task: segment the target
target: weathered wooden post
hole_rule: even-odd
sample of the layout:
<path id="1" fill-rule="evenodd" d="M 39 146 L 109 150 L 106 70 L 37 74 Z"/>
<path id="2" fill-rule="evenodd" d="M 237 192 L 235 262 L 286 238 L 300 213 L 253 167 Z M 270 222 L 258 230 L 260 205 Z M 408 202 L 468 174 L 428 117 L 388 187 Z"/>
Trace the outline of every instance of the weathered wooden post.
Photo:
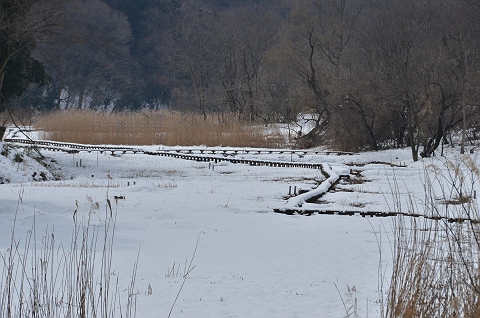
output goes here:
<path id="1" fill-rule="evenodd" d="M 0 126 L 0 141 L 3 140 L 3 137 L 6 130 L 6 127 L 4 126 Z"/>

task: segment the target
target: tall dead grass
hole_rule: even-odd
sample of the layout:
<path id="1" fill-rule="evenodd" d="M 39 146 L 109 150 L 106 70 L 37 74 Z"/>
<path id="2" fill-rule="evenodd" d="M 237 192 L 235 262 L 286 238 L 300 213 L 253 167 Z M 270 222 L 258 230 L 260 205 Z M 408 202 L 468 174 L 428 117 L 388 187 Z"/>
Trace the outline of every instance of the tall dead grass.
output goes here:
<path id="1" fill-rule="evenodd" d="M 234 115 L 212 115 L 206 118 L 201 115 L 192 113 L 183 113 L 171 111 L 146 111 L 131 113 L 111 113 L 73 110 L 55 112 L 42 116 L 35 122 L 34 127 L 45 132 L 44 138 L 60 141 L 91 144 L 155 145 L 160 144 L 170 146 L 180 145 L 189 146 L 197 145 L 216 146 L 249 147 L 276 147 L 283 146 L 285 141 L 278 130 L 266 130 L 260 125 L 247 124 L 241 121 Z"/>
<path id="2" fill-rule="evenodd" d="M 114 275 L 112 264 L 117 211 L 113 211 L 108 197 L 104 218 L 98 215 L 101 220 L 98 224 L 94 224 L 92 216 L 97 215 L 98 203 L 92 203 L 91 210 L 88 216 L 77 217 L 78 204 L 73 214 L 73 225 L 70 244 L 56 243 L 54 230 L 41 233 L 36 232 L 35 210 L 31 229 L 23 237 L 17 237 L 15 217 L 10 235 L 10 246 L 0 253 L 1 268 L 0 273 L 0 317 L 63 317 L 67 318 L 106 317 L 136 317 L 136 302 L 135 281 L 138 255 L 134 265 L 129 286 L 121 292 L 118 275 Z M 21 209 L 22 194 L 20 194 L 17 212 Z"/>
<path id="3" fill-rule="evenodd" d="M 393 271 L 387 303 L 386 317 L 464 317 L 469 318 L 480 317 L 480 214 L 478 201 L 475 197 L 475 190 L 480 180 L 480 173 L 473 160 L 466 156 L 457 162 L 446 161 L 443 167 L 428 167 L 434 174 L 425 174 L 425 197 L 418 201 L 412 200 L 408 209 L 432 217 L 439 216 L 439 220 L 399 217 L 395 224 L 394 257 Z"/>

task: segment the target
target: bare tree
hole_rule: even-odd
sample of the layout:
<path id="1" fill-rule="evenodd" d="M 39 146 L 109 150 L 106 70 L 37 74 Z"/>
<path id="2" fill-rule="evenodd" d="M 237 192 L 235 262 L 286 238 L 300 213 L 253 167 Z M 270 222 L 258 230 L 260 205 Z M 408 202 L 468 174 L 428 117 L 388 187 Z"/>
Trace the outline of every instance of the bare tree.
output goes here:
<path id="1" fill-rule="evenodd" d="M 193 1 L 188 1 L 183 4 L 175 25 L 166 35 L 166 42 L 160 43 L 155 47 L 159 55 L 169 56 L 167 65 L 175 81 L 169 106 L 179 109 L 200 112 L 205 118 L 208 112 L 217 110 L 215 97 L 212 93 L 213 82 L 218 79 L 218 68 L 214 60 L 215 56 L 212 37 L 215 21 L 219 16 L 209 7 Z"/>
<path id="2" fill-rule="evenodd" d="M 124 15 L 98 0 L 89 0 L 85 1 L 71 0 L 63 7 L 64 13 L 60 20 L 62 28 L 50 38 L 53 44 L 43 45 L 39 52 L 52 79 L 51 93 L 54 94 L 55 108 L 66 107 L 82 108 L 97 107 L 113 107 L 115 101 L 121 98 L 122 92 L 127 89 L 131 83 L 130 73 L 132 68 L 132 62 L 129 50 L 129 46 L 131 39 L 131 31 L 129 23 Z"/>
<path id="3" fill-rule="evenodd" d="M 372 17 L 370 25 L 365 31 L 364 46 L 368 51 L 369 64 L 373 67 L 373 79 L 379 80 L 381 89 L 378 93 L 393 106 L 394 111 L 398 112 L 397 120 L 405 122 L 397 124 L 392 122 L 392 126 L 405 127 L 407 143 L 411 148 L 413 160 L 418 160 L 418 149 L 422 139 L 419 128 L 422 124 L 421 122 L 432 103 L 431 97 L 429 93 L 431 80 L 435 74 L 436 59 L 432 59 L 430 48 L 434 40 L 430 31 L 434 21 L 432 7 L 428 1 L 409 1 L 394 1 L 378 4 L 376 15 Z"/>
<path id="4" fill-rule="evenodd" d="M 277 29 L 275 21 L 276 17 L 266 7 L 242 7 L 228 10 L 221 13 L 216 26 L 216 58 L 221 66 L 221 78 L 226 104 L 230 110 L 251 121 L 261 116 L 259 92 L 262 80 L 261 71 L 265 64 L 265 56 L 271 47 L 276 36 Z"/>
<path id="5" fill-rule="evenodd" d="M 377 2 L 367 23 L 362 26 L 362 35 L 359 39 L 361 50 L 364 54 L 366 64 L 371 71 L 365 77 L 369 84 L 365 92 L 374 92 L 379 105 L 390 113 L 391 123 L 390 131 L 387 135 L 395 136 L 398 146 L 408 145 L 411 149 L 413 160 L 418 160 L 419 156 L 431 156 L 445 139 L 446 134 L 462 122 L 461 103 L 472 103 L 466 89 L 475 77 L 468 74 L 469 65 L 473 70 L 476 51 L 472 47 L 475 32 L 470 32 L 473 26 L 469 21 L 465 3 L 453 0 L 448 2 L 448 6 L 427 0 L 420 1 L 403 1 Z M 423 144 L 423 151 L 418 151 Z"/>
<path id="6" fill-rule="evenodd" d="M 307 111 L 315 114 L 315 128 L 301 138 L 301 146 L 308 147 L 317 145 L 321 142 L 320 137 L 330 124 L 336 92 L 334 92 L 335 83 L 342 69 L 344 51 L 349 44 L 355 31 L 356 22 L 363 7 L 362 2 L 345 0 L 311 0 L 300 3 L 293 1 L 290 19 L 290 31 L 287 35 L 292 46 L 291 53 L 291 63 L 296 72 L 305 83 L 312 97 L 311 108 Z"/>

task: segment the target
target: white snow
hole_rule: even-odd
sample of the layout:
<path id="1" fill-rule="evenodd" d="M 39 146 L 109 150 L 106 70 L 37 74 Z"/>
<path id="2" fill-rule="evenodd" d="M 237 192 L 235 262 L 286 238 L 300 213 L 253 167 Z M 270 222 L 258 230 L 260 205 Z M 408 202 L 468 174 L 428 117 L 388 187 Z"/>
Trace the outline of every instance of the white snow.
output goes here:
<path id="1" fill-rule="evenodd" d="M 72 154 L 43 150 L 46 157 L 55 159 L 59 181 L 32 181 L 32 174 L 46 169 L 30 158 L 21 163 L 13 163 L 13 152 L 8 157 L 0 156 L 0 175 L 11 182 L 0 185 L 0 251 L 2 255 L 10 247 L 11 233 L 15 218 L 15 236 L 20 238 L 31 229 L 34 216 L 37 234 L 54 230 L 56 243 L 64 242 L 67 247 L 72 233 L 74 211 L 78 209 L 76 217 L 85 219 L 91 216 L 93 225 L 102 225 L 106 216 L 108 197 L 116 214 L 115 238 L 113 252 L 112 274 L 119 278 L 120 296 L 125 300 L 134 264 L 139 250 L 138 267 L 135 283 L 137 317 L 167 317 L 183 282 L 183 274 L 190 260 L 195 267 L 189 274 L 172 311 L 172 317 L 344 317 L 356 300 L 358 317 L 379 317 L 382 303 L 386 296 L 392 261 L 391 246 L 393 218 L 363 218 L 359 216 L 319 215 L 308 216 L 277 214 L 272 209 L 301 205 L 303 209 L 318 207 L 318 203 L 305 203 L 306 195 L 288 199 L 289 186 L 314 189 L 324 194 L 339 175 L 357 171 L 366 182 L 351 185 L 341 181 L 337 187 L 348 191 L 327 192 L 322 198 L 321 209 L 389 212 L 399 207 L 393 193 L 401 193 L 401 206 L 407 210 L 412 197 L 420 205 L 424 200 L 425 169 L 432 164 L 446 170 L 444 159 L 439 157 L 411 163 L 409 150 L 397 150 L 340 156 L 333 155 L 243 154 L 237 156 L 250 159 L 322 163 L 331 177 L 326 181 L 320 170 L 300 168 L 283 168 L 234 164 L 223 162 L 216 164 L 140 154 L 79 153 Z M 460 160 L 453 151 L 447 155 L 456 163 Z M 384 162 L 395 166 L 368 162 Z M 473 185 L 478 193 L 478 182 Z M 160 147 L 150 147 L 153 152 Z M 192 260 L 197 241 L 198 247 Z"/>

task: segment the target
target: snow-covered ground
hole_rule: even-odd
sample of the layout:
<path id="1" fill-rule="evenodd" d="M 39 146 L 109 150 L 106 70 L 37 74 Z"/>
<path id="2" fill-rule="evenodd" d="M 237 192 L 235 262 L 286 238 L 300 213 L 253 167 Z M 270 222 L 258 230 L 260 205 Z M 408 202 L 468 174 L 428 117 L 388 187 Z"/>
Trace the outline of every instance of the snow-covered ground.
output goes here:
<path id="1" fill-rule="evenodd" d="M 48 169 L 24 155 L 21 162 L 14 162 L 15 154 L 23 151 L 11 148 L 7 157 L 0 155 L 0 175 L 10 183 L 0 184 L 0 252 L 5 253 L 10 246 L 12 228 L 15 220 L 15 236 L 19 239 L 31 229 L 34 217 L 38 244 L 42 244 L 42 233 L 54 231 L 56 244 L 69 245 L 73 227 L 73 213 L 78 219 L 91 217 L 91 224 L 102 226 L 107 214 L 107 197 L 111 202 L 116 218 L 113 250 L 112 275 L 119 278 L 120 296 L 126 300 L 133 267 L 139 253 L 135 284 L 137 317 L 167 317 L 173 305 L 171 317 L 343 317 L 355 310 L 358 317 L 379 317 L 382 305 L 387 293 L 392 261 L 392 234 L 393 218 L 363 218 L 358 216 L 319 215 L 305 216 L 274 213 L 272 209 L 284 207 L 287 203 L 289 188 L 314 188 L 325 179 L 320 170 L 241 165 L 224 162 L 216 164 L 140 154 L 77 153 L 42 151 L 49 164 Z M 395 193 L 401 193 L 401 204 L 406 213 L 412 200 L 419 206 L 425 201 L 424 186 L 431 165 L 447 170 L 444 159 L 439 156 L 412 164 L 409 150 L 386 151 L 340 156 L 333 155 L 247 154 L 237 155 L 242 158 L 325 163 L 335 171 L 347 171 L 355 182 L 342 181 L 337 187 L 341 191 L 329 192 L 321 198 L 322 208 L 340 211 L 357 210 L 388 212 L 398 209 Z M 461 157 L 450 149 L 447 158 L 458 163 Z M 183 275 L 190 262 L 194 267 L 184 282 Z M 476 155 L 469 155 L 478 164 Z M 474 190 L 480 190 L 477 182 Z M 159 147 L 148 147 L 154 151 Z"/>

